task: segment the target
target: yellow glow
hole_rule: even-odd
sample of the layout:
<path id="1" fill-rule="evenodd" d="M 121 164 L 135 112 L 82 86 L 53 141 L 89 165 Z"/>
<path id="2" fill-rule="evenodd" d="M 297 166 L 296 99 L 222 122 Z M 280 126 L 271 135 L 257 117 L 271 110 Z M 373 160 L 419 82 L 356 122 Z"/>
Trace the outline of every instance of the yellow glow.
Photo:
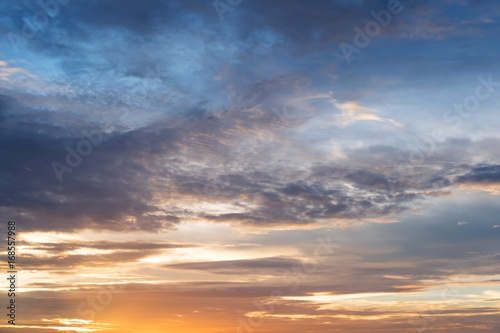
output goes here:
<path id="1" fill-rule="evenodd" d="M 61 332 L 99 332 L 105 330 L 107 326 L 110 326 L 110 324 L 104 323 L 96 323 L 91 320 L 60 318 L 54 319 L 41 319 L 41 321 L 45 323 L 49 323 L 49 326 L 32 324 L 34 325 L 0 325 L 0 327 L 5 327 L 21 329 L 34 329 L 53 330 Z M 58 326 L 58 324 L 63 325 L 65 326 Z"/>
<path id="2" fill-rule="evenodd" d="M 22 234 L 22 239 L 27 242 L 36 243 L 54 243 L 74 241 L 82 241 L 87 240 L 82 234 L 68 233 L 44 232 L 27 232 Z"/>
<path id="3" fill-rule="evenodd" d="M 403 127 L 405 126 L 391 119 L 384 119 L 372 112 L 374 110 L 369 108 L 363 107 L 355 102 L 350 102 L 340 103 L 334 102 L 335 106 L 343 112 L 339 115 L 335 115 L 335 119 L 340 125 L 345 126 L 356 120 L 369 120 L 383 122 L 387 122 L 397 127 Z"/>
<path id="4" fill-rule="evenodd" d="M 48 326 L 26 325 L 18 325 L 16 324 L 15 326 L 9 325 L 0 325 L 0 328 L 19 329 L 34 329 L 49 330 L 53 330 L 61 332 L 70 332 L 68 331 L 77 332 L 96 332 L 100 331 L 99 329 L 85 328 L 79 328 L 52 326 Z"/>
<path id="5" fill-rule="evenodd" d="M 364 299 L 376 296 L 386 296 L 393 295 L 393 293 L 365 293 L 351 294 L 333 295 L 322 293 L 315 293 L 311 296 L 284 297 L 284 299 L 295 300 L 300 300 L 313 302 L 324 303 L 337 303 L 345 300 L 358 299 Z"/>
<path id="6" fill-rule="evenodd" d="M 141 259 L 140 262 L 149 263 L 173 264 L 176 263 L 203 262 L 208 261 L 213 262 L 217 261 L 257 259 L 263 257 L 262 249 L 258 248 L 251 248 L 242 250 L 238 248 L 222 247 L 212 246 L 214 247 L 181 248 L 171 249 L 162 254 Z M 266 251 L 266 257 L 281 256 L 292 256 L 296 257 L 300 255 L 297 249 L 278 248 Z"/>
<path id="7" fill-rule="evenodd" d="M 104 254 L 108 254 L 116 252 L 115 250 L 104 250 L 92 248 L 79 248 L 74 250 L 65 252 L 63 253 L 70 255 L 89 255 Z M 120 251 L 123 252 L 123 250 Z"/>
<path id="8" fill-rule="evenodd" d="M 490 184 L 481 184 L 477 183 L 479 184 L 462 184 L 461 183 L 460 188 L 464 190 L 477 191 L 487 192 L 491 194 L 492 195 L 500 195 L 500 184 L 494 184 L 496 183 Z"/>

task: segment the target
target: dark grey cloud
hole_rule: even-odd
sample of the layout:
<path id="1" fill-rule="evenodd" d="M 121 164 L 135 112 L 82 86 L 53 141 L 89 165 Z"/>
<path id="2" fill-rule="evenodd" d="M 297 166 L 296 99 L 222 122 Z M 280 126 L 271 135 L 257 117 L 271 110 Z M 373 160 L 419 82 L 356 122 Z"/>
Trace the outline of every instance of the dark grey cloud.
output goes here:
<path id="1" fill-rule="evenodd" d="M 345 1 L 306 2 L 298 1 L 287 1 L 283 0 L 270 3 L 256 1 L 245 3 L 251 12 L 250 17 L 261 25 L 269 27 L 288 38 L 299 44 L 322 45 L 333 43 L 337 44 L 343 41 L 351 43 L 355 34 L 354 27 L 359 26 L 363 29 L 365 24 L 374 18 L 370 15 L 370 10 L 377 10 L 387 9 L 387 1 L 382 0 L 353 2 Z M 392 17 L 393 22 L 389 29 L 393 30 L 399 19 L 398 15 Z M 417 7 L 417 3 L 409 4 L 402 2 L 403 6 Z"/>
<path id="2" fill-rule="evenodd" d="M 315 117 L 340 111 L 311 103 L 309 108 L 295 101 L 315 90 L 307 64 L 266 76 L 257 73 L 255 65 L 262 63 L 262 54 L 247 55 L 233 50 L 223 57 L 218 49 L 234 42 L 244 50 L 253 49 L 256 44 L 266 44 L 266 38 L 256 38 L 257 26 L 286 37 L 284 42 L 278 38 L 264 50 L 283 52 L 283 45 L 297 44 L 304 51 L 337 43 L 353 34 L 352 27 L 372 19 L 369 11 L 385 8 L 387 1 L 326 1 L 321 3 L 307 3 L 300 1 L 244 2 L 227 15 L 227 21 L 220 22 L 211 4 L 192 1 L 128 1 L 124 4 L 113 1 L 73 2 L 60 7 L 60 12 L 29 46 L 52 55 L 61 61 L 63 75 L 48 83 L 61 85 L 51 90 L 17 92 L 11 88 L 1 99 L 2 156 L 6 162 L 1 166 L 5 191 L 0 198 L 1 212 L 6 216 L 23 220 L 27 230 L 69 230 L 93 227 L 116 230 L 168 230 L 187 219 L 204 219 L 262 226 L 287 225 L 302 226 L 320 221 L 382 218 L 414 208 L 424 198 L 449 194 L 453 185 L 494 176 L 495 170 L 482 170 L 483 166 L 468 165 L 459 156 L 481 145 L 467 138 L 449 139 L 421 164 L 400 171 L 399 156 L 409 156 L 408 147 L 375 143 L 364 148 L 345 147 L 349 162 L 338 164 L 323 160 L 324 150 L 315 149 L 318 138 L 298 138 L 304 126 Z M 102 119 L 112 119 L 113 129 L 104 134 L 105 140 L 59 183 L 51 166 L 52 161 L 64 162 L 67 146 L 75 148 L 82 139 L 82 129 L 95 130 Z M 180 45 L 176 37 L 187 44 L 176 53 L 184 54 L 165 61 L 167 79 L 148 77 L 147 70 L 163 57 L 161 45 Z M 238 212 L 215 213 L 181 205 L 182 197 L 210 203 L 222 202 L 232 205 Z M 38 10 L 36 4 L 25 2 L 14 5 L 11 14 L 1 21 L 12 28 L 23 28 L 17 16 Z M 410 16 L 427 8 L 428 2 L 406 4 Z M 140 82 L 147 94 L 141 96 L 132 95 L 133 82 Z M 127 122 L 119 119 L 118 108 L 132 110 Z M 289 106 L 290 114 L 280 117 L 274 113 L 276 107 Z M 206 86 L 218 85 L 213 91 L 208 88 L 193 92 L 200 81 Z M 293 68 L 302 57 L 291 56 L 288 60 Z M 405 22 L 395 18 L 388 32 Z M 206 46 L 204 57 L 191 56 L 189 50 L 196 54 Z M 214 106 L 213 100 L 226 97 L 228 101 Z M 374 133 L 361 126 L 355 134 Z M 135 45 L 134 52 L 122 51 L 129 45 Z M 180 84 L 176 78 L 191 78 Z M 161 198 L 171 201 L 167 208 Z M 198 37 L 201 43 L 188 44 Z M 70 95 L 63 87 L 74 89 Z M 360 76 L 353 75 L 357 85 Z M 480 151 L 491 151 L 482 145 Z M 376 67 L 385 72 L 389 67 Z"/>
<path id="3" fill-rule="evenodd" d="M 24 245 L 34 247 L 32 249 L 60 253 L 67 251 L 71 251 L 84 248 L 88 249 L 111 250 L 154 250 L 178 248 L 192 247 L 196 245 L 191 245 L 167 243 L 141 242 L 121 242 L 101 241 L 96 242 L 81 242 L 59 243 L 45 243 L 41 242 L 35 243 L 24 242 Z"/>
<path id="4" fill-rule="evenodd" d="M 125 251 L 119 251 L 109 254 L 81 255 L 62 255 L 55 257 L 41 257 L 30 255 L 23 256 L 23 268 L 30 270 L 55 270 L 56 273 L 58 269 L 64 271 L 69 271 L 83 267 L 95 267 L 112 266 L 116 264 L 131 263 L 157 252 L 151 251 L 135 251 L 131 252 Z"/>
<path id="5" fill-rule="evenodd" d="M 282 274 L 287 271 L 291 270 L 294 265 L 298 265 L 302 262 L 298 259 L 275 257 L 265 258 L 239 260 L 213 261 L 207 262 L 182 263 L 165 265 L 164 268 L 186 270 L 198 270 L 210 272 L 218 274 L 240 274 L 244 272 L 247 274 L 272 274 L 277 275 Z"/>
<path id="6" fill-rule="evenodd" d="M 397 161 L 398 150 L 385 150 L 387 166 L 380 166 L 377 171 L 371 170 L 370 154 L 350 152 L 354 167 L 317 163 L 305 172 L 293 175 L 297 167 L 294 163 L 280 162 L 278 166 L 270 166 L 265 160 L 278 152 L 272 149 L 269 155 L 255 155 L 251 149 L 240 149 L 250 134 L 245 132 L 244 123 L 257 128 L 267 122 L 268 118 L 249 118 L 234 111 L 212 116 L 200 107 L 181 116 L 133 130 L 103 133 L 104 140 L 70 173 L 63 173 L 63 182 L 59 182 L 51 164 L 55 160 L 65 165 L 67 145 L 75 149 L 82 139 L 81 131 L 87 125 L 75 124 L 72 129 L 44 123 L 43 118 L 30 118 L 25 109 L 19 116 L 13 113 L 21 107 L 16 99 L 4 97 L 2 101 L 2 129 L 3 181 L 2 212 L 8 217 L 22 219 L 27 230 L 69 230 L 94 227 L 116 230 L 168 230 L 186 218 L 201 218 L 217 221 L 228 221 L 261 226 L 310 224 L 322 219 L 351 219 L 384 217 L 409 209 L 421 199 L 446 193 L 452 185 L 469 181 L 496 177 L 497 168 L 493 166 L 446 165 L 438 167 L 417 166 L 402 170 L 391 164 L 391 159 Z M 244 212 L 214 214 L 177 206 L 163 207 L 155 201 L 154 193 L 160 193 L 163 198 L 190 197 L 207 202 L 220 201 L 239 206 Z M 453 159 L 462 152 L 458 149 L 448 158 Z M 197 168 L 186 168 L 187 163 L 198 163 Z M 95 125 L 88 130 L 99 128 Z"/>
<path id="7" fill-rule="evenodd" d="M 291 47 L 295 53 L 301 54 L 319 50 L 332 49 L 339 54 L 338 43 L 343 42 L 352 43 L 356 32 L 352 29 L 356 26 L 363 28 L 366 23 L 375 19 L 369 14 L 372 10 L 377 11 L 387 9 L 387 1 L 383 0 L 358 2 L 342 1 L 327 1 L 307 3 L 298 0 L 265 2 L 259 1 L 245 1 L 231 11 L 224 14 L 225 21 L 220 23 L 218 14 L 211 2 L 202 3 L 198 1 L 158 0 L 147 1 L 129 0 L 125 2 L 118 2 L 110 0 L 100 1 L 71 1 L 64 5 L 60 5 L 58 14 L 48 19 L 48 23 L 38 30 L 35 38 L 29 38 L 28 49 L 62 58 L 68 71 L 75 70 L 74 64 L 91 64 L 93 60 L 83 54 L 102 32 L 112 31 L 129 35 L 129 39 L 146 44 L 155 36 L 167 31 L 176 32 L 202 25 L 213 37 L 230 41 L 237 39 L 243 43 L 247 52 L 258 53 L 260 49 L 269 50 L 269 39 L 277 50 Z M 10 28 L 10 31 L 20 35 L 24 25 L 23 16 L 33 21 L 32 16 L 43 10 L 38 4 L 30 1 L 22 1 L 5 5 L 10 14 L 1 22 Z M 426 6 L 427 1 L 409 2 L 402 1 L 406 14 L 417 15 L 421 8 Z M 381 30 L 381 36 L 393 34 L 400 24 L 400 15 L 392 15 L 391 24 Z M 143 59 L 137 58 L 138 63 L 154 59 L 150 52 L 136 51 L 143 53 Z M 125 41 L 119 46 L 125 57 L 131 57 L 125 50 L 130 47 Z"/>
<path id="8" fill-rule="evenodd" d="M 110 137 L 99 146 L 94 146 L 92 154 L 87 157 L 70 173 L 64 173 L 63 182 L 59 182 L 51 165 L 54 160 L 64 164 L 68 146 L 77 149 L 77 145 L 83 139 L 80 133 L 69 133 L 61 128 L 10 114 L 8 118 L 4 116 L 1 125 L 2 129 L 1 150 L 2 157 L 6 163 L 2 163 L 4 190 L 1 199 L 2 213 L 11 218 L 22 219 L 26 229 L 50 230 L 54 228 L 60 230 L 105 225 L 112 229 L 121 229 L 125 226 L 121 224 L 126 216 L 139 217 L 137 226 L 156 228 L 163 224 L 167 227 L 177 221 L 175 217 L 165 216 L 159 219 L 149 213 L 156 210 L 146 202 L 152 197 L 147 192 L 137 191 L 136 185 L 130 182 L 134 179 L 146 182 L 150 172 L 143 166 L 129 158 L 131 150 L 138 149 L 137 143 L 142 141 L 145 154 L 154 153 L 153 140 L 144 141 L 145 133 L 141 135 L 132 133 L 125 134 L 123 139 Z M 120 146 L 119 152 L 111 147 Z M 6 114 L 4 102 L 2 112 Z"/>
<path id="9" fill-rule="evenodd" d="M 49 269 L 55 274 L 61 275 L 74 274 L 73 269 L 78 269 L 83 267 L 112 266 L 123 263 L 132 263 L 149 256 L 160 253 L 163 250 L 191 247 L 195 247 L 197 245 L 168 243 L 146 242 L 114 242 L 108 241 L 78 242 L 47 243 L 39 242 L 40 243 L 23 242 L 23 245 L 27 246 L 32 250 L 45 252 L 45 255 L 29 254 L 22 255 L 23 268 L 30 269 L 44 270 Z M 72 252 L 82 250 L 89 250 L 90 254 L 77 254 Z M 100 253 L 99 250 L 112 250 L 108 253 Z"/>
<path id="10" fill-rule="evenodd" d="M 465 184 L 477 183 L 482 184 L 496 184 L 500 182 L 500 165 L 483 165 L 472 168 L 471 171 L 461 176 L 456 177 L 455 181 L 458 183 Z"/>

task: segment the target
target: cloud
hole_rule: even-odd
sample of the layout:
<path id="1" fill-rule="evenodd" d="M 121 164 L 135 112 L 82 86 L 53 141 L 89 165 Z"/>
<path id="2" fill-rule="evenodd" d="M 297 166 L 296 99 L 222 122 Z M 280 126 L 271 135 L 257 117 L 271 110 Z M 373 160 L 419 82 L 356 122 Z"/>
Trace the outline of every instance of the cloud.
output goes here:
<path id="1" fill-rule="evenodd" d="M 346 126 L 355 121 L 365 120 L 365 121 L 369 120 L 381 122 L 386 122 L 391 124 L 397 127 L 403 127 L 403 125 L 391 119 L 386 119 L 382 118 L 373 112 L 375 110 L 361 106 L 354 102 L 346 102 L 342 103 L 334 103 L 335 107 L 341 110 L 341 114 L 335 116 L 336 122 L 342 126 Z"/>
<path id="2" fill-rule="evenodd" d="M 374 146 L 346 149 L 344 161 L 325 161 L 321 154 L 310 154 L 307 164 L 300 163 L 300 158 L 293 160 L 276 148 L 284 147 L 301 156 L 303 149 L 300 145 L 287 146 L 285 138 L 298 129 L 294 123 L 283 120 L 283 133 L 277 133 L 273 140 L 247 143 L 252 134 L 249 130 L 262 128 L 270 119 L 259 116 L 258 111 L 237 110 L 214 114 L 201 107 L 191 108 L 186 114 L 167 116 L 161 121 L 133 130 L 116 129 L 111 132 L 101 132 L 104 140 L 70 173 L 64 173 L 64 182 L 59 182 L 51 166 L 53 161 L 66 164 L 67 146 L 75 149 L 82 140 L 82 130 L 97 130 L 99 125 L 89 126 L 75 122 L 65 126 L 49 124 L 43 121 L 44 111 L 32 118 L 33 110 L 22 106 L 16 98 L 3 96 L 1 106 L 4 183 L 5 192 L 1 198 L 3 214 L 12 218 L 22 214 L 26 230 L 70 230 L 97 227 L 112 230 L 132 231 L 136 230 L 163 231 L 173 230 L 180 221 L 204 220 L 233 223 L 242 226 L 301 228 L 321 227 L 328 224 L 346 227 L 359 221 L 392 220 L 394 215 L 413 208 L 421 199 L 450 191 L 453 185 L 496 184 L 496 166 L 426 166 L 404 169 L 397 166 L 397 157 L 402 152 L 394 147 Z M 462 150 L 447 151 L 450 159 L 459 158 Z"/>
<path id="3" fill-rule="evenodd" d="M 208 262 L 183 263 L 165 265 L 164 268 L 187 270 L 199 270 L 212 272 L 218 274 L 242 274 L 244 271 L 247 274 L 265 274 L 278 275 L 291 270 L 293 266 L 301 264 L 300 260 L 289 258 L 272 257 L 268 258 L 264 258 L 240 260 L 214 261 Z"/>
<path id="4" fill-rule="evenodd" d="M 467 174 L 456 177 L 455 181 L 460 184 L 460 188 L 470 189 L 478 191 L 483 191 L 491 193 L 493 195 L 500 195 L 500 165 L 482 165 L 474 168 Z"/>
<path id="5" fill-rule="evenodd" d="M 500 182 L 500 165 L 482 165 L 473 168 L 470 172 L 462 176 L 457 177 L 456 181 L 460 183 L 496 183 Z"/>
<path id="6" fill-rule="evenodd" d="M 74 241 L 67 243 L 48 243 L 38 242 L 36 243 L 24 242 L 24 245 L 31 247 L 35 250 L 40 250 L 59 253 L 63 253 L 69 251 L 73 251 L 77 249 L 87 249 L 110 250 L 142 250 L 146 251 L 151 250 L 178 248 L 191 247 L 195 245 L 163 243 L 139 242 L 110 242 L 112 241 L 78 242 Z"/>
<path id="7" fill-rule="evenodd" d="M 9 43 L 8 32 L 23 34 L 23 25 L 42 9 L 38 2 L 0 2 L 0 30 L 5 31 L 0 64 L 0 183 L 0 215 L 17 221 L 21 235 L 19 256 L 26 288 L 23 292 L 23 330 L 46 332 L 91 326 L 75 319 L 79 306 L 100 298 L 108 287 L 123 287 L 99 312 L 95 325 L 110 332 L 136 331 L 216 331 L 233 329 L 239 319 L 266 320 L 262 330 L 279 333 L 346 331 L 364 333 L 374 330 L 396 333 L 422 318 L 422 308 L 438 319 L 428 329 L 450 331 L 449 317 L 457 333 L 492 330 L 498 327 L 498 218 L 499 168 L 498 135 L 487 134 L 498 128 L 498 92 L 479 102 L 477 112 L 468 114 L 452 107 L 472 95 L 479 75 L 497 77 L 498 61 L 494 44 L 499 32 L 497 4 L 490 1 L 403 1 L 404 11 L 394 16 L 349 65 L 342 56 L 338 43 L 354 43 L 355 27 L 364 28 L 376 12 L 387 8 L 388 0 L 355 0 L 308 2 L 299 0 L 243 1 L 220 21 L 212 3 L 192 0 L 112 1 L 68 2 L 16 52 Z M 90 131 L 103 139 L 59 180 L 51 165 L 55 161 L 67 166 L 68 149 L 78 151 Z M 316 246 L 327 234 L 338 246 L 332 255 L 316 255 Z M 438 301 L 447 286 L 467 292 L 453 300 Z M 434 138 L 435 129 L 444 130 L 442 140 Z M 121 326 L 113 326 L 119 313 Z"/>

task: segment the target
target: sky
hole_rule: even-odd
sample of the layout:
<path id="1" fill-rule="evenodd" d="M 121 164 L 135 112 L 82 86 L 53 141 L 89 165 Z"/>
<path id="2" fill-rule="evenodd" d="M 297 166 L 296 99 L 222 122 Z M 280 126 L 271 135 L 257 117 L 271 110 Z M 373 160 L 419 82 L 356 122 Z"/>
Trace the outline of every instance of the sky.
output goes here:
<path id="1" fill-rule="evenodd" d="M 421 333 L 426 332 L 491 333 L 500 331 L 500 135 L 498 109 L 500 101 L 500 5 L 494 0 L 317 0 L 311 1 L 289 0 L 121 0 L 4 0 L 0 2 L 0 203 L 2 249 L 6 248 L 7 220 L 16 220 L 18 280 L 16 325 L 10 325 L 3 311 L 0 332 L 33 333 L 79 332 L 112 333 Z M 8 305 L 7 282 L 0 284 L 2 309 Z M 1 260 L 0 267 L 6 276 L 7 260 Z"/>

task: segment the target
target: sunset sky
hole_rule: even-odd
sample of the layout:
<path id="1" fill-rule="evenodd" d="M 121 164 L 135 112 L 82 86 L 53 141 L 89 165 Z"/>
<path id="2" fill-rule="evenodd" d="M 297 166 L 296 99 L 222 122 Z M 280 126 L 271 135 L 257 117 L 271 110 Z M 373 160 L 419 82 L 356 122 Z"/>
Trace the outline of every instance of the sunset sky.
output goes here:
<path id="1" fill-rule="evenodd" d="M 0 286 L 0 332 L 27 333 L 87 332 L 106 333 L 421 333 L 426 332 L 499 333 L 500 324 L 500 2 L 492 0 L 267 0 L 100 0 L 5 0 L 0 2 L 0 199 L 1 269 L 5 277 L 7 220 L 16 220 L 18 231 L 17 252 L 18 278 L 16 327 L 7 324 L 7 279 Z"/>

